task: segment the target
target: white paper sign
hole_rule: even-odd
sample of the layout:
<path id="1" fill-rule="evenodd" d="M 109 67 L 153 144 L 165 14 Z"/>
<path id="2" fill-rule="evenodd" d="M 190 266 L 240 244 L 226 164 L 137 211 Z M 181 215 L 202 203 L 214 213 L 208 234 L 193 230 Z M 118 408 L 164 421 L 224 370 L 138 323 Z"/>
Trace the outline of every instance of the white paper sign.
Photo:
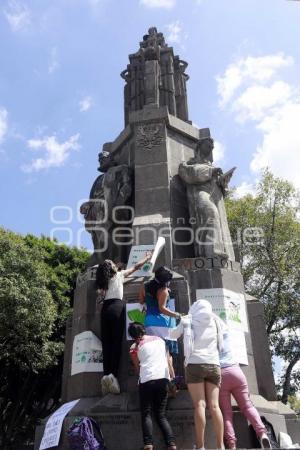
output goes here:
<path id="1" fill-rule="evenodd" d="M 137 263 L 144 258 L 145 258 L 147 253 L 154 250 L 154 245 L 140 245 L 138 246 L 132 246 L 129 257 L 128 261 L 127 268 L 129 268 L 133 266 Z M 135 277 L 143 277 L 148 276 L 146 277 L 152 276 L 152 270 L 151 270 L 153 266 L 149 263 L 147 261 L 141 269 L 134 272 L 132 276 Z"/>
<path id="2" fill-rule="evenodd" d="M 213 289 L 197 289 L 196 294 L 197 300 L 202 298 L 207 300 L 211 303 L 214 313 L 218 315 L 223 320 L 233 329 L 248 332 L 248 323 L 247 319 L 245 298 L 244 294 L 235 292 L 227 289 L 217 288 Z"/>
<path id="3" fill-rule="evenodd" d="M 132 246 L 129 257 L 127 268 L 131 267 L 145 257 L 148 252 L 153 251 L 152 257 L 149 262 L 146 262 L 140 270 L 134 272 L 133 275 L 135 277 L 149 277 L 153 274 L 152 270 L 159 255 L 165 245 L 165 237 L 159 237 L 155 245 L 146 245 Z"/>
<path id="4" fill-rule="evenodd" d="M 44 432 L 42 440 L 40 444 L 39 450 L 42 450 L 57 446 L 58 446 L 62 427 L 63 421 L 68 412 L 79 402 L 79 398 L 78 400 L 71 401 L 62 405 L 59 409 L 52 414 L 47 421 Z"/>
<path id="5" fill-rule="evenodd" d="M 74 337 L 72 355 L 71 375 L 73 375 L 84 372 L 103 372 L 103 363 L 102 344 L 99 338 L 91 331 L 86 331 L 79 334 Z"/>

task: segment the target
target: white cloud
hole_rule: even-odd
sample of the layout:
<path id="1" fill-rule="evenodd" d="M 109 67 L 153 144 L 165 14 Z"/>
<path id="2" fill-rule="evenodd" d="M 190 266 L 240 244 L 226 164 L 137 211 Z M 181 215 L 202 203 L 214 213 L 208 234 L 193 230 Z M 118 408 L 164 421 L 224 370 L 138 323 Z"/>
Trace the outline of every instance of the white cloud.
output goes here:
<path id="1" fill-rule="evenodd" d="M 249 87 L 237 98 L 233 105 L 233 111 L 237 113 L 236 117 L 237 121 L 242 122 L 249 120 L 258 121 L 263 119 L 266 114 L 271 114 L 280 106 L 285 104 L 291 97 L 293 93 L 293 90 L 289 84 L 282 81 L 277 81 L 269 86 L 264 86 L 256 84 Z"/>
<path id="2" fill-rule="evenodd" d="M 156 8 L 171 9 L 175 6 L 176 0 L 140 0 L 140 4 L 145 6 L 149 8 Z"/>
<path id="3" fill-rule="evenodd" d="M 284 81 L 280 69 L 294 64 L 293 58 L 280 54 L 276 54 L 258 58 L 248 57 L 228 66 L 223 76 L 217 78 L 221 109 L 226 105 L 230 112 L 234 114 L 236 122 L 245 124 L 249 123 L 255 126 L 256 130 L 262 134 L 261 142 L 253 153 L 250 168 L 255 173 L 259 173 L 264 167 L 269 167 L 275 175 L 291 181 L 300 189 L 299 169 L 300 165 L 300 131 L 299 127 L 300 107 L 300 83 L 297 87 Z M 246 188 L 246 184 L 241 186 L 240 191 Z"/>
<path id="4" fill-rule="evenodd" d="M 72 136 L 66 141 L 62 143 L 59 143 L 55 135 L 45 137 L 41 139 L 31 139 L 27 141 L 27 144 L 30 149 L 34 151 L 44 151 L 44 157 L 35 159 L 29 164 L 22 167 L 23 171 L 27 172 L 31 172 L 38 171 L 52 167 L 59 167 L 63 165 L 70 156 L 71 151 L 76 150 L 80 148 L 78 141 L 80 135 L 78 134 Z"/>
<path id="5" fill-rule="evenodd" d="M 91 107 L 93 103 L 92 98 L 90 96 L 86 96 L 79 102 L 79 106 L 80 112 L 84 112 L 88 111 Z"/>
<path id="6" fill-rule="evenodd" d="M 22 3 L 15 0 L 10 0 L 6 9 L 4 10 L 4 14 L 12 30 L 12 31 L 16 32 L 25 29 L 30 25 L 31 21 L 31 15 L 29 10 L 27 6 Z"/>
<path id="7" fill-rule="evenodd" d="M 3 142 L 8 127 L 7 120 L 8 113 L 6 109 L 0 107 L 0 145 L 2 141 Z"/>
<path id="8" fill-rule="evenodd" d="M 254 172 L 258 172 L 262 169 L 267 166 L 271 168 L 275 175 L 291 180 L 296 187 L 300 188 L 300 179 L 299 175 L 300 161 L 300 133 L 299 129 L 300 107 L 300 100 L 298 97 L 298 101 L 291 101 L 280 108 L 273 114 L 267 117 L 258 124 L 258 128 L 263 132 L 263 138 L 262 142 L 257 148 L 253 156 L 251 163 L 251 168 Z"/>
<path id="9" fill-rule="evenodd" d="M 225 148 L 223 144 L 222 144 L 218 141 L 214 140 L 213 158 L 214 162 L 214 163 L 222 161 L 224 157 Z"/>
<path id="10" fill-rule="evenodd" d="M 244 181 L 238 186 L 236 188 L 233 195 L 235 199 L 236 198 L 240 198 L 243 197 L 248 194 L 254 195 L 255 193 L 255 185 L 251 183 L 248 183 Z"/>
<path id="11" fill-rule="evenodd" d="M 51 74 L 57 70 L 59 66 L 57 49 L 56 47 L 52 47 L 50 53 L 50 57 L 48 67 L 48 73 Z"/>
<path id="12" fill-rule="evenodd" d="M 168 30 L 168 36 L 166 37 L 166 41 L 170 43 L 181 43 L 183 37 L 182 34 L 183 31 L 179 21 L 178 20 L 176 21 L 171 23 L 165 26 Z"/>
<path id="13" fill-rule="evenodd" d="M 279 69 L 293 65 L 294 61 L 292 57 L 287 57 L 281 53 L 273 55 L 268 55 L 260 57 L 255 57 L 249 56 L 229 65 L 223 75 L 216 76 L 218 93 L 220 97 L 220 106 L 225 107 L 232 98 L 242 84 L 255 81 L 259 83 L 264 83 L 270 80 L 276 73 Z"/>

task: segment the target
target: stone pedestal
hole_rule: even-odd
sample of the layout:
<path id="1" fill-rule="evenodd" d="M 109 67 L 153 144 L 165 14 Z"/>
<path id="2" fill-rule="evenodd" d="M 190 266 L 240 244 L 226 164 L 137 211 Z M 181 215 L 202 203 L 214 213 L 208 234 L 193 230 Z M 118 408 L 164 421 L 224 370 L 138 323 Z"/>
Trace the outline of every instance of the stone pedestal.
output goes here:
<path id="1" fill-rule="evenodd" d="M 88 416 L 93 418 L 100 424 L 108 449 L 140 450 L 142 446 L 142 434 L 137 390 L 134 392 L 121 394 L 117 396 L 110 394 L 104 397 L 91 397 L 82 399 L 65 419 L 60 444 L 57 450 L 69 450 L 66 432 L 77 416 Z M 195 442 L 195 431 L 192 405 L 188 392 L 184 390 L 179 392 L 176 398 L 169 400 L 167 414 L 174 432 L 178 449 L 192 449 Z M 278 410 L 277 406 L 265 401 L 261 397 L 252 395 L 251 400 L 257 408 L 262 416 L 272 423 L 276 434 L 280 431 L 287 432 L 286 417 Z M 237 448 L 254 448 L 258 446 L 243 415 L 239 412 L 237 407 L 233 404 L 233 419 L 237 437 Z M 206 436 L 205 440 L 207 448 L 216 448 L 215 437 L 211 417 L 207 414 Z M 154 440 L 155 448 L 160 449 L 165 448 L 161 433 L 154 423 Z M 39 441 L 42 435 L 43 425 L 37 429 L 35 450 L 38 450 Z"/>

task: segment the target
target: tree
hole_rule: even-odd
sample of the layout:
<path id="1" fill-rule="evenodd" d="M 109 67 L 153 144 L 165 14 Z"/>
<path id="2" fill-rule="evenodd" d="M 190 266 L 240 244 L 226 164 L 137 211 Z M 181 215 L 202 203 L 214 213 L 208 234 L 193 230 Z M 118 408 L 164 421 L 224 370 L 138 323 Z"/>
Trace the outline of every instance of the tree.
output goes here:
<path id="1" fill-rule="evenodd" d="M 32 439 L 37 418 L 46 416 L 57 407 L 60 395 L 65 328 L 66 319 L 71 310 L 71 302 L 76 276 L 84 268 L 88 255 L 85 251 L 60 245 L 44 237 L 40 238 L 29 235 L 24 237 L 0 228 L 0 412 L 1 416 L 0 429 L 0 445 L 2 449 L 17 449 L 28 440 Z"/>
<path id="2" fill-rule="evenodd" d="M 296 413 L 299 418 L 300 418 L 300 398 L 295 395 L 289 395 L 288 398 L 288 402 L 290 406 Z"/>
<path id="3" fill-rule="evenodd" d="M 267 329 L 273 354 L 281 358 L 286 362 L 279 387 L 282 391 L 281 400 L 286 403 L 289 394 L 293 392 L 299 378 L 300 345 L 300 225 L 297 215 L 299 211 L 299 195 L 291 183 L 276 177 L 266 170 L 257 186 L 255 195 L 247 195 L 237 200 L 232 193 L 226 201 L 227 211 L 230 229 L 235 241 L 235 245 L 240 255 L 241 266 L 245 281 L 246 291 L 264 303 Z"/>

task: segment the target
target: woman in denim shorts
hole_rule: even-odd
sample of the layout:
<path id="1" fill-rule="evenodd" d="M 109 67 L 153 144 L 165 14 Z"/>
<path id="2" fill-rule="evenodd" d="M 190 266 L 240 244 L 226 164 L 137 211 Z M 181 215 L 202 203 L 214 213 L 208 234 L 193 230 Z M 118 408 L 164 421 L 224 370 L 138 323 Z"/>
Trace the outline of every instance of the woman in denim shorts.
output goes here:
<path id="1" fill-rule="evenodd" d="M 219 407 L 219 390 L 221 378 L 221 374 L 219 358 L 219 348 L 222 349 L 222 322 L 212 311 L 210 303 L 205 300 L 197 300 L 190 308 L 188 316 L 183 317 L 179 325 L 175 329 L 170 331 L 171 336 L 177 338 L 184 334 L 185 371 L 186 381 L 194 406 L 194 418 L 196 433 L 196 445 L 197 449 L 204 450 L 204 436 L 206 420 L 205 415 L 206 404 L 209 409 L 212 419 L 217 442 L 216 448 L 220 449 L 224 448 L 223 439 L 223 434 L 224 430 L 222 413 Z"/>

